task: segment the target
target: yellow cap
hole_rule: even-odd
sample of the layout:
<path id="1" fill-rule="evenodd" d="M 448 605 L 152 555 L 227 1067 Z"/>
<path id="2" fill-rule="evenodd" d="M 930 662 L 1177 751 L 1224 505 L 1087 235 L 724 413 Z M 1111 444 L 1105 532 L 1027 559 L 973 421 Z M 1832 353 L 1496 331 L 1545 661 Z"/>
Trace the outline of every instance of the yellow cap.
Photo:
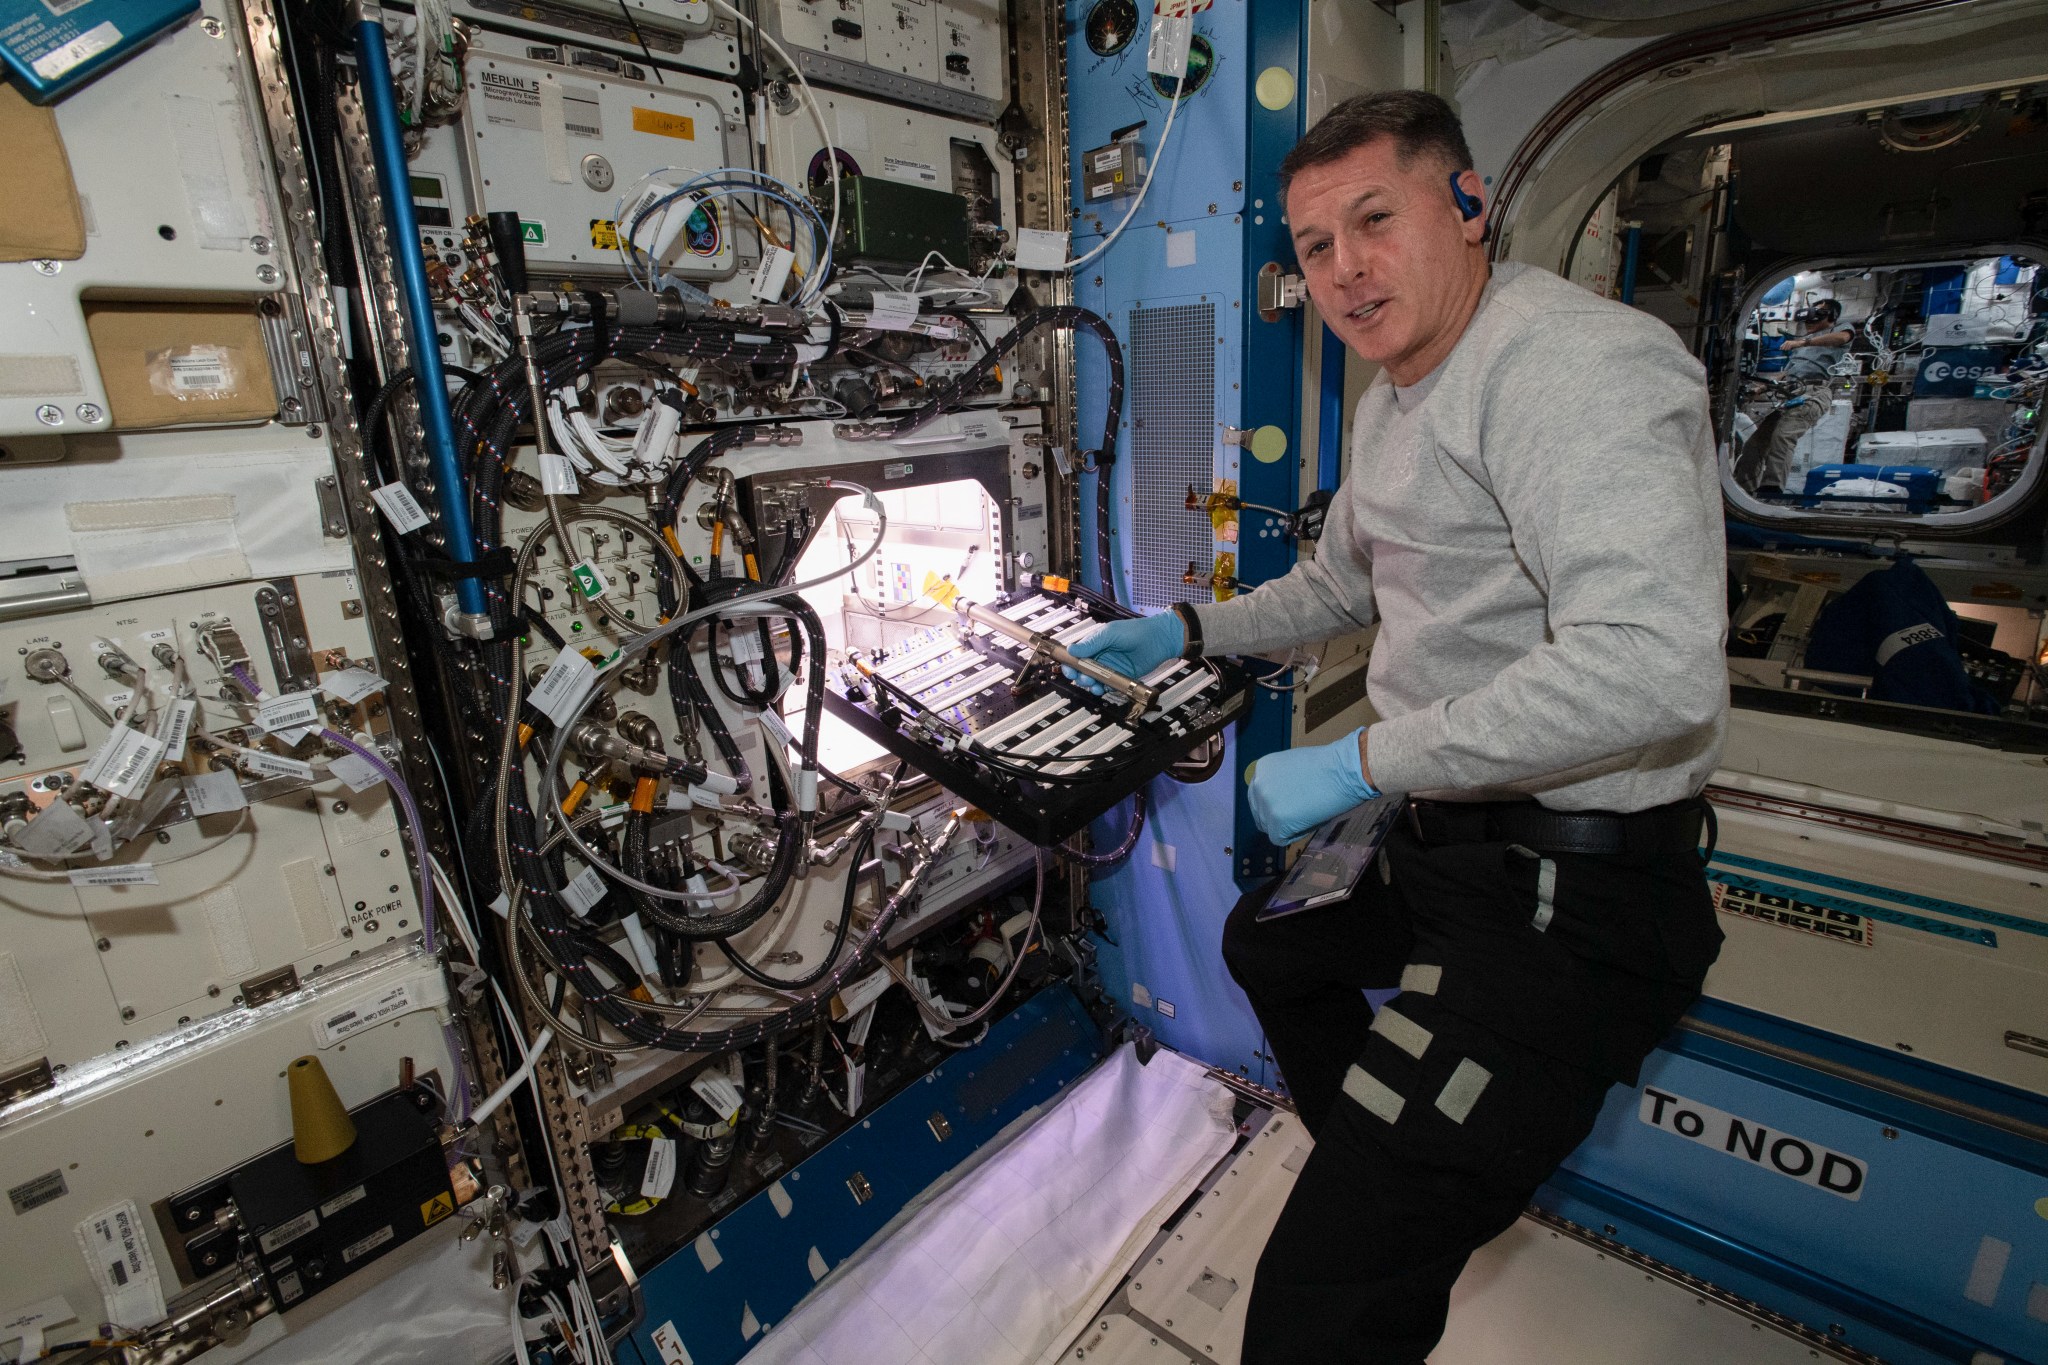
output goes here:
<path id="1" fill-rule="evenodd" d="M 343 1154 L 355 1143 L 357 1131 L 317 1056 L 306 1055 L 293 1060 L 287 1069 L 295 1154 L 301 1164 L 319 1164 Z"/>

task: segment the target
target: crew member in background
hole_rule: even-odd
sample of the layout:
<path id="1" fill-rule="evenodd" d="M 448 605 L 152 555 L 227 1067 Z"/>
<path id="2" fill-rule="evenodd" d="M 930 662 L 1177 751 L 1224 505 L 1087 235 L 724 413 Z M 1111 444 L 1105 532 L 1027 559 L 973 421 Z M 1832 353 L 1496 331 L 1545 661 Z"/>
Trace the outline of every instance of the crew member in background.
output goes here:
<path id="1" fill-rule="evenodd" d="M 1781 407 L 1770 437 L 1757 491 L 1765 495 L 1781 493 L 1790 474 L 1795 445 L 1830 411 L 1832 368 L 1843 358 L 1853 338 L 1853 330 L 1840 325 L 1841 304 L 1832 298 L 1816 301 L 1808 311 L 1805 334 L 1784 339 L 1780 350 L 1789 357 L 1778 378 L 1801 389 Z"/>
<path id="2" fill-rule="evenodd" d="M 1177 655 L 1272 653 L 1378 624 L 1369 691 L 1379 720 L 1331 745 L 1265 755 L 1249 775 L 1249 802 L 1263 832 L 1281 845 L 1383 791 L 1413 798 L 1377 869 L 1347 903 L 1258 922 L 1270 886 L 1243 899 L 1224 926 L 1223 957 L 1249 999 L 1315 1145 L 1260 1261 L 1248 1309 L 1244 1362 L 1422 1362 L 1443 1333 L 1450 1290 L 1470 1253 L 1511 1225 L 1539 1185 L 1591 1130 L 1610 1085 L 1624 1083 L 1695 998 L 1721 943 L 1700 854 L 1704 787 L 1725 727 L 1723 529 L 1703 370 L 1663 323 L 1529 266 L 1488 264 L 1481 186 L 1456 115 L 1435 95 L 1402 90 L 1345 100 L 1284 161 L 1280 187 L 1309 291 L 1325 323 L 1380 371 L 1357 408 L 1350 464 L 1314 558 L 1242 597 L 1113 624 L 1076 649 L 1134 677 Z M 1364 990 L 1400 989 L 1375 1015 Z"/>

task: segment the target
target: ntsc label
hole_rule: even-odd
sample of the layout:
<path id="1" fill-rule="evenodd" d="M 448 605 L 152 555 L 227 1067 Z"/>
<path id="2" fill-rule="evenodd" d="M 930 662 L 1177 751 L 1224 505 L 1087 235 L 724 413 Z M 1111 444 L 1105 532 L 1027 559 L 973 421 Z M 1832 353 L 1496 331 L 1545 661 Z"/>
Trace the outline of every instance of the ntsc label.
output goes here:
<path id="1" fill-rule="evenodd" d="M 1639 1109 L 1641 1122 L 1852 1201 L 1859 1200 L 1869 1170 L 1863 1161 L 1694 1101 L 1645 1086 Z"/>

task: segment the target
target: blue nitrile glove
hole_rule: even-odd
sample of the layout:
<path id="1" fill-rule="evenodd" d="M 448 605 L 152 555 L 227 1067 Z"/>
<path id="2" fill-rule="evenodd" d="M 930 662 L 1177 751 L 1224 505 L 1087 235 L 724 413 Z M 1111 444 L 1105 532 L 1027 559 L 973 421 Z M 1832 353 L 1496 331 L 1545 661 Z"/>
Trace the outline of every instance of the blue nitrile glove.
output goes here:
<path id="1" fill-rule="evenodd" d="M 1178 657 L 1185 647 L 1185 633 L 1178 614 L 1170 610 L 1143 617 L 1112 621 L 1095 634 L 1069 647 L 1075 656 L 1091 659 L 1136 681 L 1168 661 Z M 1102 683 L 1063 667 L 1067 679 L 1100 694 L 1106 690 Z"/>
<path id="2" fill-rule="evenodd" d="M 1321 746 L 1278 751 L 1257 759 L 1248 774 L 1247 798 L 1257 826 L 1277 845 L 1286 846 L 1325 821 L 1383 794 L 1367 782 L 1362 768 L 1359 738 L 1362 728 L 1336 742 Z"/>

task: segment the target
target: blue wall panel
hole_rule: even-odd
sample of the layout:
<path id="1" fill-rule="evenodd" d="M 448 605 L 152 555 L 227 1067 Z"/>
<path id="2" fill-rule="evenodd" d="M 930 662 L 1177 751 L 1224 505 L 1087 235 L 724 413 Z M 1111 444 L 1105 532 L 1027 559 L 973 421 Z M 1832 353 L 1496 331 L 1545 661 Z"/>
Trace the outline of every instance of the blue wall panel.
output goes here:
<path id="1" fill-rule="evenodd" d="M 1965 1141 L 1954 1117 L 1742 1049 L 1681 1036 L 1647 1062 L 1638 1088 L 1614 1091 L 1593 1136 L 1567 1161 L 1565 1170 L 1695 1227 L 1715 1230 L 1787 1268 L 1742 1291 L 1764 1300 L 1794 1292 L 1804 1271 L 1869 1298 L 1872 1313 L 1929 1325 L 1913 1352 L 1883 1351 L 1890 1358 L 1965 1359 L 1981 1343 L 2014 1360 L 2048 1360 L 2048 1237 L 2048 1148 L 2018 1143 L 1987 1127 L 1978 1141 Z M 1661 1111 L 1675 1117 L 1681 1101 L 1692 1101 L 1771 1130 L 1762 1165 L 1644 1121 L 1645 1095 L 1651 1091 L 1674 1097 Z M 1804 1183 L 1770 1167 L 1770 1155 L 1783 1137 L 1856 1159 L 1867 1169 L 1853 1199 Z M 1796 1169 L 1806 1163 L 1799 1146 L 1783 1150 L 1781 1162 Z M 1961 1354 L 1921 1353 L 1945 1337 Z M 1830 1096 L 1828 1086 L 1856 1093 Z M 1690 1266 L 1712 1280 L 1717 1272 Z M 1575 1192 L 1568 1176 L 1559 1189 Z"/>
<path id="2" fill-rule="evenodd" d="M 1203 87 L 1184 99 L 1148 197 L 1131 224 L 1105 254 L 1075 273 L 1075 301 L 1106 316 L 1128 348 L 1132 310 L 1207 303 L 1215 309 L 1214 416 L 1207 468 L 1212 477 L 1241 478 L 1240 447 L 1223 443 L 1221 427 L 1243 425 L 1244 394 L 1259 377 L 1246 368 L 1247 180 L 1253 0 L 1219 0 L 1195 19 L 1196 34 L 1211 45 L 1214 63 Z M 1234 876 L 1241 741 L 1234 736 L 1217 777 L 1196 787 L 1155 779 L 1148 827 L 1127 863 L 1097 878 L 1090 896 L 1109 924 L 1099 960 L 1106 989 L 1171 1047 L 1270 1085 L 1259 1026 L 1219 958 L 1221 924 L 1239 894 Z M 1145 145 L 1156 149 L 1167 106 L 1144 69 L 1151 5 L 1142 5 L 1139 29 L 1122 53 L 1100 57 L 1086 45 L 1093 0 L 1068 4 L 1068 65 L 1076 256 L 1093 249 L 1124 215 L 1127 199 L 1092 210 L 1080 200 L 1079 154 L 1108 142 L 1113 131 L 1145 119 Z M 1113 488 L 1117 594 L 1128 602 L 1132 526 L 1141 506 L 1178 513 L 1186 487 L 1130 459 L 1130 430 L 1122 432 Z M 1105 393 L 1100 356 L 1084 342 L 1078 360 L 1081 432 L 1100 431 Z M 1169 232 L 1192 234 L 1193 263 L 1168 264 Z M 1122 837 L 1128 806 L 1096 826 L 1098 845 Z M 1092 488 L 1084 496 L 1082 526 L 1095 525 Z M 1176 258 L 1185 261 L 1188 241 L 1181 239 Z M 1262 376 L 1277 387 L 1292 381 Z"/>

